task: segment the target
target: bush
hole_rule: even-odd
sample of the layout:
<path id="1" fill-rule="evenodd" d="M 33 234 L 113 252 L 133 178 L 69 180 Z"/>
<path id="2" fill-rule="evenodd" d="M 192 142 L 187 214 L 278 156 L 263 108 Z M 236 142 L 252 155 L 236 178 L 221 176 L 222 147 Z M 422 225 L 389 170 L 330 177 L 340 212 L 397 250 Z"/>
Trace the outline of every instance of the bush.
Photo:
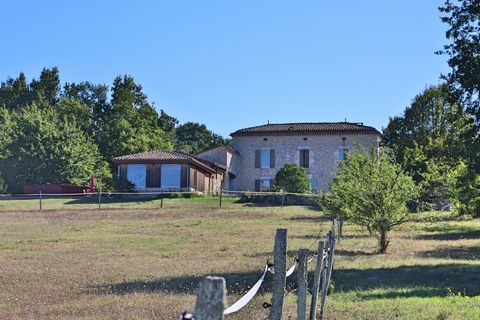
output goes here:
<path id="1" fill-rule="evenodd" d="M 307 173 L 305 169 L 295 164 L 286 164 L 277 172 L 275 179 L 274 190 L 278 191 L 282 189 L 287 192 L 292 193 L 305 193 L 310 192 L 310 184 Z"/>

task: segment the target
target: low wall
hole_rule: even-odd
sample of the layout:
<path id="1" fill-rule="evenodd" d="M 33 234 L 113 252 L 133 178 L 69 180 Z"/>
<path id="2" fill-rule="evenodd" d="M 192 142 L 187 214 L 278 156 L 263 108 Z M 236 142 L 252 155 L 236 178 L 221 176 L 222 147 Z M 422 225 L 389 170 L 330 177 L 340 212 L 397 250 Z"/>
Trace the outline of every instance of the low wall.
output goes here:
<path id="1" fill-rule="evenodd" d="M 274 194 L 270 195 L 266 194 L 250 194 L 246 193 L 241 196 L 238 202 L 243 203 L 252 203 L 268 205 L 282 205 L 282 198 L 284 197 L 284 205 L 294 205 L 313 206 L 317 206 L 316 199 L 317 201 L 318 197 L 314 195 L 298 195 L 286 194 L 285 196 L 278 194 Z"/>

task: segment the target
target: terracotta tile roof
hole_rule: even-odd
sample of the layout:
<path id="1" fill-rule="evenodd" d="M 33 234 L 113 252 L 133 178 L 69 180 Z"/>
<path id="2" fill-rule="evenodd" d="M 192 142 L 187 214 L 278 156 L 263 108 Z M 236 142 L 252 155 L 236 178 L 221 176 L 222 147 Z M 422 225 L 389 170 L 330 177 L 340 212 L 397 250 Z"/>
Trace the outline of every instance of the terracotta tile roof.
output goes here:
<path id="1" fill-rule="evenodd" d="M 363 123 L 337 122 L 319 122 L 315 123 L 291 123 L 269 124 L 246 128 L 238 130 L 232 133 L 231 136 L 244 136 L 267 135 L 302 135 L 304 134 L 309 135 L 315 134 L 321 135 L 344 134 L 381 134 L 375 128 L 361 124 Z"/>
<path id="2" fill-rule="evenodd" d="M 113 160 L 118 162 L 121 161 L 186 161 L 192 159 L 193 157 L 185 153 L 176 151 L 160 150 L 154 150 L 156 151 L 151 151 L 133 154 L 121 156 L 114 158 Z"/>
<path id="3" fill-rule="evenodd" d="M 140 163 L 155 162 L 172 161 L 176 161 L 185 163 L 192 163 L 205 169 L 212 172 L 215 172 L 215 167 L 223 169 L 222 167 L 212 162 L 202 159 L 196 158 L 196 157 L 186 153 L 178 151 L 160 150 L 154 150 L 156 151 L 151 151 L 127 155 L 117 157 L 113 158 L 113 163 Z"/>

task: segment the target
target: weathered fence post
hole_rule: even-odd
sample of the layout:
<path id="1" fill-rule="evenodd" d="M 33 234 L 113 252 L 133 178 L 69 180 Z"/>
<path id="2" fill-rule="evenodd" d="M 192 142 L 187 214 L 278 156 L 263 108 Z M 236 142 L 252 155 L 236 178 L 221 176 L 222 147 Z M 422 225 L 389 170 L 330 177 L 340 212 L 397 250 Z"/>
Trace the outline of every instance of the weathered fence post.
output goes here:
<path id="1" fill-rule="evenodd" d="M 328 270 L 327 287 L 330 283 L 330 280 L 333 269 L 334 256 L 335 244 L 335 239 L 333 239 L 330 245 L 329 257 Z"/>
<path id="2" fill-rule="evenodd" d="M 197 298 L 194 315 L 195 320 L 219 320 L 223 319 L 225 292 L 225 279 L 220 277 L 209 277 L 204 278 L 200 281 L 197 293 Z"/>
<path id="3" fill-rule="evenodd" d="M 220 188 L 219 203 L 219 207 L 222 207 L 222 198 L 223 188 Z"/>
<path id="4" fill-rule="evenodd" d="M 337 220 L 335 217 L 332 222 L 331 234 L 333 239 L 335 239 L 336 235 L 336 230 Z"/>
<path id="5" fill-rule="evenodd" d="M 40 189 L 39 194 L 39 211 L 42 211 L 42 192 Z"/>
<path id="6" fill-rule="evenodd" d="M 298 285 L 297 292 L 297 320 L 306 320 L 307 289 L 308 285 L 307 278 L 307 263 L 309 251 L 308 249 L 299 249 L 299 256 L 298 269 L 297 276 L 298 274 L 297 284 Z"/>
<path id="7" fill-rule="evenodd" d="M 160 193 L 160 208 L 163 208 L 163 203 L 164 199 L 163 192 L 162 190 Z"/>
<path id="8" fill-rule="evenodd" d="M 282 316 L 283 304 L 285 291 L 286 279 L 286 262 L 287 240 L 287 229 L 277 229 L 276 233 L 274 249 L 274 268 L 275 272 L 273 278 L 273 290 L 271 307 L 270 320 L 281 320 Z"/>
<path id="9" fill-rule="evenodd" d="M 285 190 L 283 189 L 281 189 L 282 196 L 281 203 L 281 207 L 283 210 L 285 199 Z"/>
<path id="10" fill-rule="evenodd" d="M 338 239 L 339 241 L 342 237 L 343 239 L 343 225 L 344 221 L 343 216 L 341 216 L 339 217 L 338 230 Z"/>
<path id="11" fill-rule="evenodd" d="M 324 308 L 328 291 L 331 276 L 333 267 L 334 249 L 335 245 L 335 241 L 332 235 L 329 231 L 329 241 L 327 247 L 327 254 L 324 272 L 322 279 L 322 291 L 320 311 L 320 319 L 323 319 Z"/>
<path id="12" fill-rule="evenodd" d="M 320 284 L 322 275 L 322 271 L 324 270 L 324 259 L 323 255 L 324 255 L 325 242 L 321 241 L 319 244 L 316 266 L 314 277 L 314 281 L 312 291 L 312 298 L 311 302 L 309 320 L 316 320 L 316 313 L 318 300 L 318 296 L 320 288 Z"/>
<path id="13" fill-rule="evenodd" d="M 99 189 L 98 196 L 98 209 L 101 209 L 101 189 Z"/>

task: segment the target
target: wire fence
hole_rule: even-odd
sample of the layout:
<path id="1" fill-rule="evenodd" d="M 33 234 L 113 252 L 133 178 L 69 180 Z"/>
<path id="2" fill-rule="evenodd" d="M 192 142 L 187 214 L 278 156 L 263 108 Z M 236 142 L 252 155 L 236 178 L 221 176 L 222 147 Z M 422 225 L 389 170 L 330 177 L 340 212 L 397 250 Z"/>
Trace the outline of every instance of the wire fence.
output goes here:
<path id="1" fill-rule="evenodd" d="M 296 199 L 293 204 L 310 205 L 314 203 L 318 195 L 309 193 L 268 192 L 235 191 L 221 190 L 215 195 L 207 195 L 194 191 L 172 191 L 140 192 L 108 192 L 74 193 L 51 193 L 7 194 L 0 195 L 0 211 L 36 211 L 51 210 L 114 209 L 160 209 L 166 207 L 181 207 L 186 205 L 185 199 L 198 198 L 197 205 L 214 206 L 222 207 L 235 202 L 241 202 L 262 205 L 281 206 L 288 205 L 291 199 Z"/>
<path id="2" fill-rule="evenodd" d="M 244 296 L 225 309 L 225 278 L 207 276 L 201 280 L 197 292 L 197 302 L 193 313 L 185 312 L 179 316 L 178 320 L 192 319 L 199 320 L 207 319 L 212 320 L 219 320 L 228 315 L 239 312 L 251 302 L 258 292 L 265 280 L 268 273 L 273 274 L 273 290 L 271 303 L 265 302 L 262 306 L 271 310 L 269 319 L 278 320 L 282 318 L 283 303 L 286 291 L 286 280 L 297 271 L 297 320 L 307 320 L 307 293 L 311 291 L 311 301 L 308 320 L 323 319 L 327 297 L 329 293 L 334 264 L 333 265 L 335 246 L 335 242 L 343 236 L 343 222 L 333 219 L 332 228 L 328 233 L 325 240 L 317 240 L 314 244 L 318 244 L 318 251 L 314 251 L 311 255 L 309 248 L 298 249 L 298 255 L 289 269 L 285 269 L 286 255 L 287 229 L 277 229 L 274 250 L 274 263 L 266 263 L 259 279 Z M 313 283 L 307 281 L 308 265 L 316 259 Z"/>

